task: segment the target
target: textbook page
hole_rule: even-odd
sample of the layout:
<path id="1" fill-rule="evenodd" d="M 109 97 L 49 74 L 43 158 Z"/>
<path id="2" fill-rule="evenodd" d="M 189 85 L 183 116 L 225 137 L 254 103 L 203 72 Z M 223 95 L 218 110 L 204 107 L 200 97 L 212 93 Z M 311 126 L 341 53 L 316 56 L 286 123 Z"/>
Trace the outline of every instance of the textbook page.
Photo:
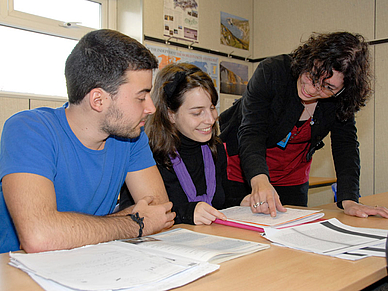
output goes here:
<path id="1" fill-rule="evenodd" d="M 203 263 L 199 265 L 177 274 L 157 282 L 148 283 L 140 286 L 127 288 L 119 289 L 119 291 L 153 291 L 157 290 L 159 291 L 168 290 L 180 287 L 185 285 L 218 269 L 220 265 L 208 264 Z M 50 280 L 45 279 L 32 273 L 28 273 L 30 277 L 38 283 L 44 290 L 49 291 L 81 291 L 78 289 L 70 288 Z M 112 289 L 108 290 L 111 291 Z"/>
<path id="2" fill-rule="evenodd" d="M 125 240 L 122 240 L 126 242 L 135 242 L 139 246 L 149 250 L 150 249 L 178 255 L 193 259 L 199 260 L 204 262 L 207 261 L 211 263 L 219 263 L 242 256 L 255 252 L 269 248 L 270 244 L 265 244 L 243 240 L 205 234 L 200 233 L 184 229 L 179 228 L 142 238 Z"/>
<path id="3" fill-rule="evenodd" d="M 175 278 L 179 278 L 180 282 L 188 283 L 206 274 L 217 270 L 219 266 L 166 253 L 162 255 L 139 248 L 135 245 L 115 241 L 99 244 L 74 249 L 30 254 L 10 253 L 11 260 L 10 264 L 28 273 L 39 277 L 43 280 L 49 280 L 70 289 L 99 291 L 135 288 L 146 289 L 145 287 L 151 285 L 155 287 L 169 280 L 169 286 L 176 285 Z M 180 273 L 182 276 L 174 277 Z"/>
<path id="4" fill-rule="evenodd" d="M 363 247 L 359 249 L 351 251 L 351 254 L 355 255 L 370 256 L 386 257 L 385 246 L 386 242 L 382 241 L 381 241 L 377 243 L 366 247 Z"/>
<path id="5" fill-rule="evenodd" d="M 387 236 L 388 230 L 382 229 L 361 228 L 353 227 L 344 224 L 333 218 L 326 221 L 319 222 L 278 230 L 273 229 L 272 231 L 266 233 L 264 237 L 277 244 L 288 247 L 305 251 L 347 259 L 354 260 L 360 259 L 372 255 L 376 255 L 381 256 L 381 248 L 385 245 Z"/>
<path id="6" fill-rule="evenodd" d="M 276 217 L 271 217 L 270 215 L 261 213 L 252 213 L 250 207 L 238 206 L 234 206 L 220 211 L 226 215 L 228 221 L 259 227 L 287 227 L 298 224 L 304 223 L 318 219 L 323 217 L 324 213 L 320 212 L 320 210 L 310 210 L 304 209 L 286 208 L 287 212 L 277 212 Z"/>

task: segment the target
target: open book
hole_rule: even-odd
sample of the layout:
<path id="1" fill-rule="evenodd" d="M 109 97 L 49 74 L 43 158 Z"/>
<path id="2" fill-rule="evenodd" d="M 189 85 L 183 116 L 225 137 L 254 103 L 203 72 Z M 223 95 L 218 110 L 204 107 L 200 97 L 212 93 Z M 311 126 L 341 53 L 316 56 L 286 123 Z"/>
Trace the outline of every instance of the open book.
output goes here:
<path id="1" fill-rule="evenodd" d="M 66 250 L 31 254 L 15 253 L 10 253 L 10 264 L 26 272 L 39 284 L 46 290 L 52 291 L 65 290 L 92 290 L 96 291 L 115 290 L 166 290 L 184 285 L 218 269 L 219 265 L 208 262 L 219 262 L 234 258 L 268 248 L 270 244 L 265 244 L 202 234 L 183 229 L 175 229 L 170 231 L 147 237 L 130 240 L 115 241 Z"/>
<path id="2" fill-rule="evenodd" d="M 258 213 L 252 213 L 250 207 L 234 206 L 220 211 L 226 215 L 227 219 L 228 220 L 224 221 L 218 219 L 214 222 L 221 224 L 264 232 L 265 227 L 282 228 L 298 225 L 316 220 L 322 217 L 325 214 L 318 210 L 309 210 L 303 209 L 287 208 L 287 212 L 279 212 L 278 210 L 276 217 L 272 217 L 268 214 Z"/>
<path id="3" fill-rule="evenodd" d="M 125 240 L 128 242 L 140 241 L 139 247 L 161 251 L 178 255 L 197 260 L 210 262 L 211 263 L 219 263 L 242 256 L 265 249 L 269 248 L 270 244 L 265 244 L 243 240 L 205 234 L 199 233 L 184 229 L 175 229 L 172 230 L 143 238 Z"/>

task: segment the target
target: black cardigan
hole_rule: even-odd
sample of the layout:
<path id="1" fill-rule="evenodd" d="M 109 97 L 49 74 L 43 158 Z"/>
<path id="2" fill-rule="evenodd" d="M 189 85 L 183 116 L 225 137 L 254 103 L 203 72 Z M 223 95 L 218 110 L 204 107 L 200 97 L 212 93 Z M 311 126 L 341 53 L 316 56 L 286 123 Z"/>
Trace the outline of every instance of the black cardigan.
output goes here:
<path id="1" fill-rule="evenodd" d="M 248 182 L 259 173 L 269 175 L 265 157 L 267 148 L 273 147 L 289 133 L 298 121 L 304 109 L 297 92 L 297 80 L 292 76 L 290 68 L 292 58 L 288 55 L 281 55 L 263 60 L 260 64 L 248 84 L 246 91 L 236 104 L 220 116 L 221 137 L 227 144 L 228 154 L 239 153 L 243 172 Z M 358 201 L 359 193 L 359 186 L 360 164 L 357 134 L 354 117 L 344 122 L 340 121 L 336 116 L 337 100 L 333 98 L 319 99 L 314 115 L 314 124 L 311 128 L 311 144 L 306 159 L 311 159 L 314 152 L 324 146 L 322 140 L 330 131 L 333 158 L 337 177 L 337 184 L 338 206 L 342 208 L 342 200 L 349 200 Z M 237 132 L 238 140 L 234 137 Z"/>

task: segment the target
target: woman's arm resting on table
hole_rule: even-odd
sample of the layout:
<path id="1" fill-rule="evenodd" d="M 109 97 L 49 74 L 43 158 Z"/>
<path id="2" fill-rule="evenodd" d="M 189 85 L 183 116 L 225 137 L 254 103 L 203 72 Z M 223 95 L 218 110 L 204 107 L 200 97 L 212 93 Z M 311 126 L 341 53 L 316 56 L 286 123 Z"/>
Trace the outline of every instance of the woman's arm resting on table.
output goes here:
<path id="1" fill-rule="evenodd" d="M 344 213 L 348 215 L 360 217 L 364 218 L 369 216 L 370 215 L 379 215 L 385 218 L 388 218 L 388 209 L 384 207 L 380 206 L 370 206 L 361 204 L 351 200 L 345 200 L 341 202 L 344 209 Z"/>

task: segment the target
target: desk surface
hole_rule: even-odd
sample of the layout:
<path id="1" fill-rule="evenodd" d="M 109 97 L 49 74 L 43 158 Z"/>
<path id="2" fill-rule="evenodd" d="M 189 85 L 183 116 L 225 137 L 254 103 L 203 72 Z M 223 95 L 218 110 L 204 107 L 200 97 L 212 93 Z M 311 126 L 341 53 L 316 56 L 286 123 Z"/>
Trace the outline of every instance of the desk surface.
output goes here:
<path id="1" fill-rule="evenodd" d="M 386 261 L 381 257 L 370 257 L 355 262 L 271 245 L 269 249 L 236 259 L 222 263 L 219 270 L 202 278 L 182 287 L 177 290 L 265 290 L 360 290 L 387 276 Z M 8 265 L 8 254 L 0 254 L 0 290 L 5 291 L 31 291 L 42 290 L 28 275 L 21 271 Z M 174 227 L 182 227 L 204 233 L 268 243 L 268 241 L 261 237 L 257 232 L 215 224 L 210 226 L 179 225 Z M 387 220 L 375 217 L 370 217 L 365 219 L 346 216 L 342 211 L 335 209 L 330 204 L 322 207 L 325 213 L 325 218 L 337 218 L 342 222 L 348 225 L 362 227 L 388 229 Z M 361 198 L 362 203 L 374 205 L 388 205 L 388 192 Z"/>
<path id="2" fill-rule="evenodd" d="M 336 178 L 320 177 L 309 177 L 309 188 L 314 188 L 326 186 L 329 186 L 336 182 L 337 180 Z"/>

